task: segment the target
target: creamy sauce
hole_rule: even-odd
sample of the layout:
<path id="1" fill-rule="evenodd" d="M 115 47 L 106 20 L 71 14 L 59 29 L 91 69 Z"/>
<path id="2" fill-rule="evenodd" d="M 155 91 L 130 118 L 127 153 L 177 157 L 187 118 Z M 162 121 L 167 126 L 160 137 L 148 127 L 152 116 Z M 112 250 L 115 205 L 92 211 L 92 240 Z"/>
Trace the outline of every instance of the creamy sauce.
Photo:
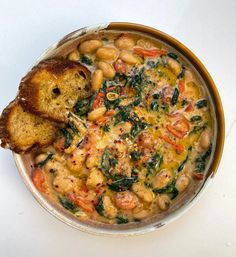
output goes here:
<path id="1" fill-rule="evenodd" d="M 70 123 L 58 134 L 58 138 L 53 145 L 38 152 L 35 158 L 35 162 L 38 167 L 32 174 L 33 182 L 40 191 L 51 196 L 66 209 L 80 219 L 85 220 L 95 220 L 99 222 L 112 224 L 116 223 L 121 224 L 143 220 L 168 210 L 175 200 L 187 191 L 190 185 L 204 179 L 206 168 L 211 155 L 212 142 L 214 137 L 213 120 L 210 101 L 204 88 L 191 68 L 176 53 L 160 42 L 138 34 L 130 33 L 114 33 L 97 34 L 78 45 L 66 58 L 79 62 L 87 67 L 92 73 L 91 85 L 93 92 L 92 96 L 78 102 L 70 116 Z"/>

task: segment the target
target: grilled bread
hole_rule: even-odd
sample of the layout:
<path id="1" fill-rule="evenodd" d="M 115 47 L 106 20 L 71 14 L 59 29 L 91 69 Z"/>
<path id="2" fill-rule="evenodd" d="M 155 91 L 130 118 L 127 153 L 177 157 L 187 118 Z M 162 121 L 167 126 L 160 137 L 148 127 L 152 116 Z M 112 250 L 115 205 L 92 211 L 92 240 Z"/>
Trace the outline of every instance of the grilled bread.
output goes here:
<path id="1" fill-rule="evenodd" d="M 49 60 L 43 61 L 36 66 L 22 79 L 18 98 L 24 108 L 29 111 L 54 121 L 66 123 L 68 119 L 68 113 L 71 111 L 78 100 L 87 97 L 91 95 L 90 86 L 90 73 L 88 69 L 76 62 L 63 59 L 53 59 Z"/>
<path id="2" fill-rule="evenodd" d="M 0 131 L 1 147 L 9 148 L 15 152 L 19 153 L 26 152 L 33 149 L 51 144 L 55 138 L 57 130 L 57 127 L 55 123 L 49 120 L 40 117 L 30 113 L 24 110 L 22 106 L 17 101 L 13 101 L 5 108 L 0 118 Z"/>

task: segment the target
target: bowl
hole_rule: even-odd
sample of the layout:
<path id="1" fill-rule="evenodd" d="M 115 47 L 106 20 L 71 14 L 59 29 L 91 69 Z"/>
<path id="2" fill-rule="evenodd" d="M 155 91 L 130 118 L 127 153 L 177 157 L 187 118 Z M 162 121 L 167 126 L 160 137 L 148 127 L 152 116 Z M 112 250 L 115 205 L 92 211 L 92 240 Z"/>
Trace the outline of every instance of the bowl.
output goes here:
<path id="1" fill-rule="evenodd" d="M 213 147 L 213 153 L 206 170 L 206 175 L 203 181 L 195 185 L 191 190 L 191 194 L 180 197 L 172 207 L 156 220 L 154 217 L 141 222 L 121 225 L 115 225 L 97 224 L 90 221 L 86 222 L 82 222 L 72 215 L 65 211 L 62 207 L 46 198 L 36 189 L 31 180 L 30 175 L 33 163 L 31 154 L 25 154 L 21 155 L 14 153 L 14 158 L 20 174 L 25 184 L 36 200 L 50 213 L 63 222 L 79 230 L 95 234 L 114 236 L 126 236 L 142 234 L 156 230 L 176 219 L 195 204 L 212 180 L 217 170 L 222 154 L 224 143 L 224 130 L 225 126 L 223 109 L 219 94 L 213 80 L 204 66 L 196 56 L 186 47 L 181 43 L 172 37 L 160 31 L 153 28 L 138 24 L 122 22 L 114 22 L 82 28 L 77 30 L 67 35 L 44 52 L 36 61 L 33 65 L 37 64 L 42 60 L 60 55 L 66 55 L 79 43 L 81 38 L 88 37 L 94 32 L 114 30 L 117 31 L 130 31 L 142 33 L 157 39 L 179 53 L 184 60 L 191 65 L 205 86 L 212 105 L 215 118 L 214 120 L 215 140 Z"/>

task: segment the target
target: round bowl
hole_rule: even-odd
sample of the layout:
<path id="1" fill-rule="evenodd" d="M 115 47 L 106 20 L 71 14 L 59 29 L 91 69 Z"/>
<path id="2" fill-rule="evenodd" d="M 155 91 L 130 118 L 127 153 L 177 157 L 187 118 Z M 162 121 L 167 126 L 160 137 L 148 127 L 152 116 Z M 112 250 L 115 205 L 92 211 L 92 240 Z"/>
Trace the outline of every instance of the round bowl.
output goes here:
<path id="1" fill-rule="evenodd" d="M 19 155 L 14 153 L 14 156 L 17 167 L 24 182 L 37 201 L 50 213 L 63 222 L 82 231 L 98 234 L 114 236 L 125 236 L 142 234 L 156 230 L 176 219 L 192 206 L 203 193 L 214 176 L 219 165 L 223 149 L 224 141 L 224 130 L 225 126 L 223 109 L 219 94 L 215 85 L 210 75 L 204 66 L 196 56 L 186 47 L 181 43 L 172 37 L 156 29 L 142 25 L 130 23 L 116 22 L 87 27 L 75 31 L 69 34 L 45 51 L 37 60 L 33 65 L 35 65 L 42 60 L 60 55 L 65 55 L 75 47 L 80 41 L 80 37 L 88 37 L 92 33 L 100 31 L 107 31 L 111 30 L 120 31 L 129 31 L 138 32 L 153 37 L 167 45 L 179 53 L 183 59 L 191 65 L 205 86 L 209 97 L 211 101 L 215 118 L 214 122 L 215 140 L 212 156 L 207 166 L 205 179 L 196 187 L 192 189 L 191 196 L 180 198 L 170 210 L 164 213 L 161 218 L 155 219 L 155 217 L 142 222 L 122 225 L 113 225 L 95 224 L 91 222 L 83 222 L 77 219 L 71 214 L 66 211 L 61 207 L 40 194 L 33 184 L 30 177 L 33 162 L 30 154 Z"/>

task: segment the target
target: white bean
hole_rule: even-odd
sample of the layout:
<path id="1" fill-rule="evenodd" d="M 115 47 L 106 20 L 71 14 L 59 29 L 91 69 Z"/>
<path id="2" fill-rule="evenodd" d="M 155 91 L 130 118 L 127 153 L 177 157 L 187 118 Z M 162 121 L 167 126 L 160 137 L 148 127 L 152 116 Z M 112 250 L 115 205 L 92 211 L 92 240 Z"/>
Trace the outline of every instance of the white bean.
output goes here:
<path id="1" fill-rule="evenodd" d="M 102 46 L 102 42 L 99 40 L 88 40 L 80 44 L 79 49 L 80 53 L 85 54 L 90 53 L 94 51 L 100 47 Z"/>
<path id="2" fill-rule="evenodd" d="M 117 215 L 117 210 L 116 208 L 111 201 L 110 197 L 108 196 L 104 196 L 103 199 L 104 213 L 106 217 L 111 219 L 116 217 Z"/>
<path id="3" fill-rule="evenodd" d="M 116 38 L 114 45 L 115 43 L 116 47 L 120 48 L 118 49 L 130 50 L 134 47 L 135 43 L 134 39 L 130 37 L 126 36 L 123 36 L 119 37 L 117 40 Z"/>
<path id="4" fill-rule="evenodd" d="M 104 115 L 106 111 L 106 108 L 104 107 L 100 107 L 94 110 L 89 113 L 88 114 L 88 120 L 91 121 L 95 121 Z"/>
<path id="5" fill-rule="evenodd" d="M 66 163 L 68 167 L 71 171 L 80 172 L 84 167 L 83 163 L 84 164 L 86 157 L 86 153 L 84 149 L 75 149 L 72 153 L 67 160 L 67 163 Z"/>
<path id="6" fill-rule="evenodd" d="M 95 168 L 92 168 L 90 173 L 87 179 L 86 184 L 87 186 L 91 187 L 95 187 L 99 185 L 102 185 L 104 180 L 104 177 L 102 173 L 99 169 L 94 167 Z"/>
<path id="7" fill-rule="evenodd" d="M 43 154 L 39 154 L 35 159 L 35 162 L 36 164 L 43 161 L 47 158 L 48 155 L 44 153 L 41 153 Z"/>
<path id="8" fill-rule="evenodd" d="M 103 74 L 102 70 L 98 69 L 96 70 L 95 70 L 92 76 L 91 82 L 92 90 L 95 92 L 99 90 L 102 84 L 103 80 Z"/>
<path id="9" fill-rule="evenodd" d="M 177 180 L 176 181 L 176 186 L 175 184 L 176 189 L 180 192 L 183 192 L 188 186 L 190 182 L 190 180 L 188 176 L 184 174 L 180 176 L 179 176 Z"/>
<path id="10" fill-rule="evenodd" d="M 115 203 L 118 208 L 126 210 L 130 210 L 135 208 L 137 206 L 139 201 L 138 200 L 137 196 L 133 193 L 129 191 L 124 191 L 126 192 L 121 192 L 116 194 L 115 197 Z"/>
<path id="11" fill-rule="evenodd" d="M 162 194 L 164 195 L 159 195 L 157 201 L 159 208 L 164 211 L 165 210 L 167 210 L 170 206 L 171 202 L 169 197 L 167 196 L 169 195 Z"/>
<path id="12" fill-rule="evenodd" d="M 76 50 L 72 52 L 68 55 L 68 59 L 72 61 L 78 61 L 80 59 L 80 55 L 78 51 Z"/>
<path id="13" fill-rule="evenodd" d="M 139 59 L 134 55 L 131 53 L 127 51 L 122 51 L 119 56 L 119 58 L 123 61 L 128 64 L 132 64 L 131 65 L 139 63 Z"/>
<path id="14" fill-rule="evenodd" d="M 211 131 L 207 130 L 203 132 L 202 132 L 199 143 L 201 147 L 201 148 L 206 149 L 208 148 L 211 142 L 211 139 L 210 132 Z"/>
<path id="15" fill-rule="evenodd" d="M 171 70 L 176 76 L 180 74 L 181 70 L 181 66 L 180 63 L 172 58 L 167 58 L 167 63 Z"/>
<path id="16" fill-rule="evenodd" d="M 118 50 L 116 48 L 112 47 L 102 47 L 98 49 L 96 53 L 96 57 L 101 60 L 108 61 L 112 61 L 116 59 L 118 55 Z"/>
<path id="17" fill-rule="evenodd" d="M 134 193 L 144 201 L 149 203 L 152 202 L 154 197 L 153 198 L 153 193 L 150 189 L 146 188 L 143 184 L 139 183 L 135 183 L 134 185 L 133 183 L 132 189 Z"/>
<path id="18" fill-rule="evenodd" d="M 101 61 L 99 62 L 98 63 L 98 68 L 102 70 L 103 71 L 103 75 L 108 78 L 113 78 L 115 75 L 115 71 L 114 67 L 111 64 Z"/>
<path id="19" fill-rule="evenodd" d="M 154 188 L 159 188 L 157 189 L 163 188 L 170 182 L 172 178 L 172 173 L 168 170 L 164 169 L 162 170 L 158 173 L 157 174 L 155 178 L 154 179 L 153 184 Z"/>

